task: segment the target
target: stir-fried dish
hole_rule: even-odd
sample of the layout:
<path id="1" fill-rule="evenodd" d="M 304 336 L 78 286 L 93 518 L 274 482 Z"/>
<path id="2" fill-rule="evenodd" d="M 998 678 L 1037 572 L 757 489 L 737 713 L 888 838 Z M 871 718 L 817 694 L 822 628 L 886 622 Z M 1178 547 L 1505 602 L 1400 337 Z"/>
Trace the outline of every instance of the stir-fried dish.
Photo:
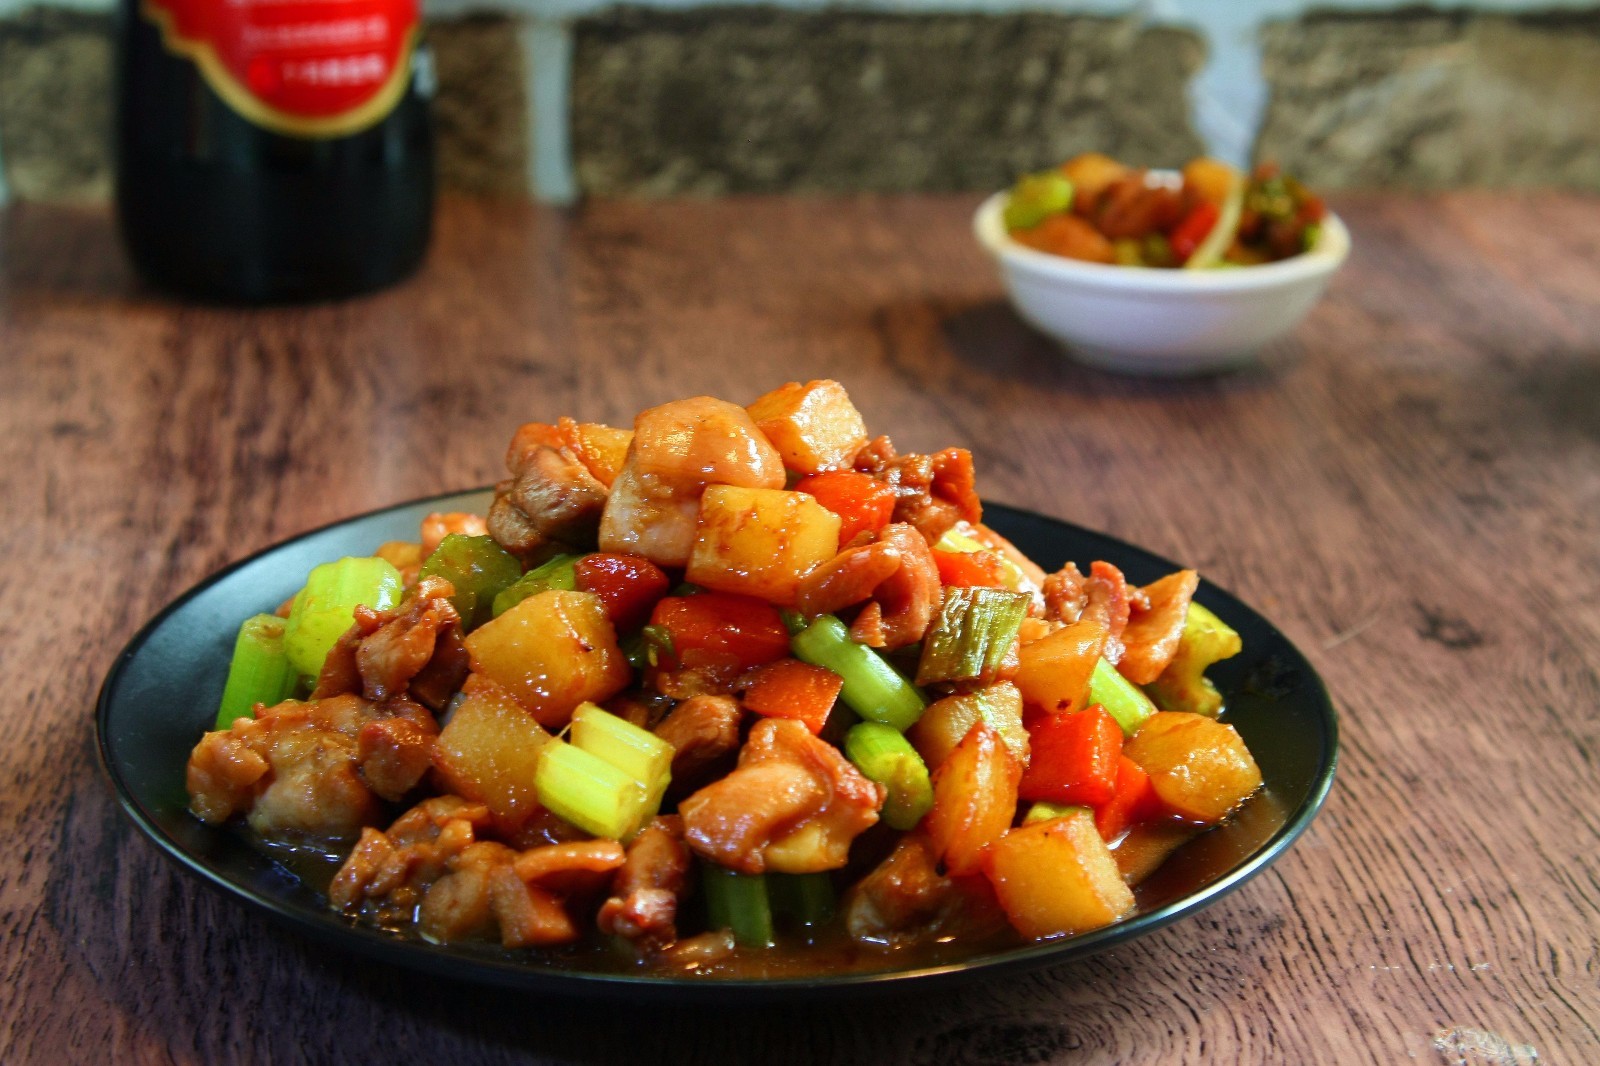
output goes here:
<path id="1" fill-rule="evenodd" d="M 671 974 L 748 972 L 752 958 L 820 969 L 847 950 L 856 966 L 892 967 L 922 944 L 970 950 L 1079 933 L 1127 918 L 1135 908 L 1131 887 L 1186 838 L 1225 819 L 1261 786 L 1261 776 L 1203 671 L 1241 648 L 1237 634 L 1193 599 L 1199 577 L 1184 569 L 1139 588 L 1107 560 L 1046 571 L 985 525 L 968 450 L 901 455 L 886 437 L 874 438 L 837 382 L 784 385 L 747 406 L 701 396 L 644 410 L 630 430 L 564 419 L 517 429 L 487 514 L 429 514 L 417 538 L 318 566 L 287 605 L 243 622 L 217 718 L 190 755 L 187 780 L 192 812 L 209 824 L 237 823 L 262 844 L 330 856 L 327 904 L 353 920 L 442 943 L 484 942 Z"/>
<path id="2" fill-rule="evenodd" d="M 1205 157 L 1190 161 L 1178 174 L 1131 167 L 1098 153 L 1083 154 L 1051 170 L 1022 177 L 1009 192 L 1003 217 L 1010 238 L 1029 247 L 1068 258 L 1128 266 L 1197 269 L 1255 265 L 1286 259 L 1314 248 L 1327 212 L 1323 200 L 1272 164 L 1259 164 L 1248 176 L 1225 163 Z"/>

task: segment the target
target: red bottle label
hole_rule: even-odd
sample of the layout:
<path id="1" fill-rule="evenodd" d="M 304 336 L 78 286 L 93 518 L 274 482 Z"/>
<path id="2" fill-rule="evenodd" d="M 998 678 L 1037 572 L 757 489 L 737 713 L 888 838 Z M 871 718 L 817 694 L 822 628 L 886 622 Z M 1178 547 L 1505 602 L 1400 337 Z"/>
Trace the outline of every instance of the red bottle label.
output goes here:
<path id="1" fill-rule="evenodd" d="M 194 61 L 211 88 L 239 114 L 267 130 L 304 137 L 347 136 L 380 122 L 402 98 L 411 74 L 411 57 L 418 36 L 419 0 L 143 0 L 142 13 L 160 27 L 165 47 Z"/>

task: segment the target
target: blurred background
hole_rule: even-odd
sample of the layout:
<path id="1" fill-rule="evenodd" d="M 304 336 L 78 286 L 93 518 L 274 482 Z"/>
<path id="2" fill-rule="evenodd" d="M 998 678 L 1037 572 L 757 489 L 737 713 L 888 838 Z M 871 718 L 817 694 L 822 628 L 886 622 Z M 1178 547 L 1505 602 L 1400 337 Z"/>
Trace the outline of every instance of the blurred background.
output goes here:
<path id="1" fill-rule="evenodd" d="M 1236 163 L 1271 158 L 1320 188 L 1600 187 L 1600 5 L 1504 0 L 1430 9 L 1375 0 L 1171 0 L 1143 3 L 1084 0 L 895 0 L 841 5 L 792 0 L 754 5 L 663 0 L 621 7 L 596 0 L 424 0 L 437 80 L 438 164 L 442 190 L 569 201 L 581 195 L 663 196 L 749 193 L 993 190 L 1022 173 L 1091 149 L 1144 165 L 1174 165 L 1204 151 Z M 109 199 L 114 0 L 0 0 L 0 201 L 93 202 Z"/>

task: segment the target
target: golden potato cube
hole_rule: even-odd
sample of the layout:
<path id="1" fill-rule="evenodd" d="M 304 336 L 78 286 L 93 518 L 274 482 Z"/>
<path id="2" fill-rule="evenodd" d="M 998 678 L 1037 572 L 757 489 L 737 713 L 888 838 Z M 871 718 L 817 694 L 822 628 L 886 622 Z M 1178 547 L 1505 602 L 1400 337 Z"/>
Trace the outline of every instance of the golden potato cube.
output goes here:
<path id="1" fill-rule="evenodd" d="M 1182 817 L 1206 824 L 1216 823 L 1251 796 L 1262 784 L 1262 774 L 1246 746 L 1232 726 L 1196 713 L 1161 711 L 1151 716 L 1124 745 L 1124 754 L 1148 773 L 1155 791 L 1164 804 Z"/>
<path id="2" fill-rule="evenodd" d="M 930 770 L 942 764 L 980 720 L 997 732 L 1016 760 L 1025 768 L 1030 757 L 1030 739 L 1023 722 L 1023 702 L 1017 687 L 1007 682 L 1000 682 L 972 692 L 946 696 L 932 703 L 905 733 Z"/>
<path id="3" fill-rule="evenodd" d="M 629 429 L 621 429 L 595 423 L 581 423 L 576 426 L 573 433 L 583 465 L 598 480 L 608 488 L 613 484 L 624 463 L 635 432 Z"/>
<path id="4" fill-rule="evenodd" d="M 747 408 L 752 418 L 782 456 L 785 466 L 802 474 L 848 468 L 868 438 L 865 423 L 841 384 L 831 380 L 815 380 L 803 385 L 791 382 L 762 396 Z"/>
<path id="5" fill-rule="evenodd" d="M 837 553 L 840 519 L 809 495 L 787 490 L 711 485 L 701 499 L 697 536 L 687 564 L 686 579 L 717 591 L 752 595 L 779 605 L 793 605 L 801 579 Z"/>
<path id="6" fill-rule="evenodd" d="M 459 704 L 435 743 L 434 765 L 451 792 L 484 803 L 494 814 L 518 825 L 539 808 L 534 785 L 541 750 L 552 737 L 504 688 L 478 675 L 470 675 Z"/>
<path id="7" fill-rule="evenodd" d="M 1026 703 L 1051 713 L 1083 710 L 1088 697 L 1090 679 L 1103 650 L 1107 635 L 1104 626 L 1093 620 L 1083 619 L 1018 647 L 1019 667 L 1014 680 Z"/>
<path id="8" fill-rule="evenodd" d="M 465 638 L 473 671 L 502 686 L 547 729 L 560 729 L 582 701 L 603 701 L 626 686 L 632 674 L 599 599 L 588 593 L 551 589 L 526 598 Z"/>
<path id="9" fill-rule="evenodd" d="M 986 850 L 1005 834 L 1015 817 L 1022 769 L 998 733 L 980 720 L 932 774 L 933 804 L 922 824 L 949 873 L 958 876 L 980 871 Z"/>
<path id="10" fill-rule="evenodd" d="M 1011 830 L 989 848 L 984 864 L 1001 906 L 1014 928 L 1024 936 L 1036 939 L 1077 934 L 1106 926 L 1132 913 L 1135 901 L 1110 851 L 1096 829 L 1092 813 L 1086 808 L 1077 808 L 1066 816 L 1028 824 Z"/>

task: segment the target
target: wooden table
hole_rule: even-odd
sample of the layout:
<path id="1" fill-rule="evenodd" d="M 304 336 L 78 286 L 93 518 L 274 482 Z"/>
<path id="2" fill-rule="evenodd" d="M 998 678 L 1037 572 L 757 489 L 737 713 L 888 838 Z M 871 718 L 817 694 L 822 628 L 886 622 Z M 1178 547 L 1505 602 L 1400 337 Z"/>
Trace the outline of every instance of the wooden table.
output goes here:
<path id="1" fill-rule="evenodd" d="M 1600 712 L 1600 202 L 1579 196 L 1348 197 L 1336 202 L 1355 234 L 1354 257 L 1297 336 L 1270 352 L 1272 369 L 1186 383 L 1124 379 L 1076 368 L 1015 320 L 967 230 L 972 197 L 598 205 L 570 214 L 511 203 L 447 202 L 436 248 L 421 275 L 395 290 L 341 305 L 255 312 L 175 306 L 132 281 L 105 215 L 13 206 L 0 223 L 0 675 L 0 827 L 0 1062 L 51 1063 L 740 1061 L 917 1063 L 1311 1063 L 1576 1064 L 1600 1062 Z M 974 450 L 986 496 L 1108 531 L 1194 565 L 1276 621 L 1322 672 L 1343 714 L 1343 766 L 1325 813 L 1277 866 L 1199 916 L 1089 961 L 941 995 L 840 1007 L 704 1012 L 545 1002 L 379 968 L 318 948 L 182 875 L 127 824 L 96 764 L 91 723 L 97 688 L 116 650 L 162 604 L 222 565 L 299 531 L 384 504 L 495 480 L 509 432 L 526 418 L 628 419 L 640 406 L 702 392 L 746 400 L 782 381 L 827 376 L 844 380 L 872 425 L 909 451 L 963 442 Z"/>

